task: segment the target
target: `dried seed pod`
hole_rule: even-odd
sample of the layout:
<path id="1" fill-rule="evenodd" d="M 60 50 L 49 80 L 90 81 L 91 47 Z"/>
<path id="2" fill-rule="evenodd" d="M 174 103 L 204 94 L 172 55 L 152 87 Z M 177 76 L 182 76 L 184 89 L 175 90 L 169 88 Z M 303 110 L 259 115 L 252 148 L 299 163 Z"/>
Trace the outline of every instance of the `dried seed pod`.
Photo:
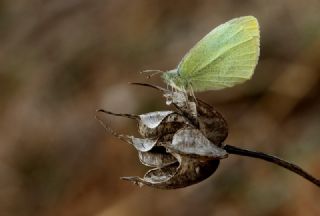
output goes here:
<path id="1" fill-rule="evenodd" d="M 177 159 L 179 163 L 175 163 L 161 168 L 152 169 L 147 172 L 143 178 L 138 177 L 134 176 L 130 177 L 122 177 L 121 179 L 130 181 L 140 186 L 146 185 L 152 187 L 163 189 L 173 189 L 186 187 L 204 180 L 214 173 L 218 167 L 219 163 L 219 160 L 200 160 L 199 158 L 195 158 L 183 155 L 175 154 L 174 155 Z"/>
<path id="2" fill-rule="evenodd" d="M 201 181 L 210 176 L 217 168 L 219 164 L 219 160 L 227 157 L 228 155 L 224 149 L 219 147 L 226 137 L 228 132 L 227 125 L 222 115 L 209 105 L 199 100 L 194 97 L 190 97 L 182 92 L 173 92 L 147 84 L 142 84 L 158 89 L 163 92 L 167 100 L 167 104 L 173 104 L 179 112 L 165 111 L 152 112 L 140 115 L 122 114 L 113 113 L 108 111 L 101 110 L 108 114 L 134 119 L 138 122 L 139 132 L 143 138 L 138 138 L 117 133 L 108 126 L 103 123 L 104 127 L 114 135 L 128 143 L 132 144 L 138 151 L 139 160 L 144 165 L 155 168 L 148 171 L 143 178 L 137 177 L 123 177 L 124 180 L 128 180 L 141 186 L 146 185 L 158 188 L 167 189 L 171 189 L 185 187 Z"/>

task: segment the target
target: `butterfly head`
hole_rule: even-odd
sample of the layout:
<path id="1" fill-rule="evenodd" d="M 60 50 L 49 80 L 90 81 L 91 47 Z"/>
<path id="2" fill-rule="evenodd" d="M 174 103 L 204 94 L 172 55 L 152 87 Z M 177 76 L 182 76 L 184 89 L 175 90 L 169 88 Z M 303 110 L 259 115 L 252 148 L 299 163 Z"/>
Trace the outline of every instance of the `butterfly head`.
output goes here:
<path id="1" fill-rule="evenodd" d="M 175 70 L 166 71 L 168 72 L 163 73 L 162 77 L 166 83 L 167 84 L 172 87 L 180 91 L 185 91 L 186 89 L 186 85 L 184 81 L 179 75 L 177 69 L 173 69 Z"/>

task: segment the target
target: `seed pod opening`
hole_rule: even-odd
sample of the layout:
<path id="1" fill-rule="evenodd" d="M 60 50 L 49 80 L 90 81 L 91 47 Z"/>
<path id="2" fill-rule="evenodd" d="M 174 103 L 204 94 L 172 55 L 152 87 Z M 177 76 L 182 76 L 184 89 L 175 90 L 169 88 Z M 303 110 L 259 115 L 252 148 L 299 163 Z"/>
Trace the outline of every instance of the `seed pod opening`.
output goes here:
<path id="1" fill-rule="evenodd" d="M 127 177 L 122 177 L 121 179 L 130 181 L 135 184 L 141 186 L 145 185 L 161 189 L 174 189 L 186 187 L 197 183 L 207 178 L 213 174 L 217 169 L 219 164 L 219 160 L 200 160 L 192 157 L 176 154 L 173 155 L 178 159 L 179 163 L 175 163 L 161 168 L 152 169 L 147 172 L 143 178 L 135 176 Z"/>

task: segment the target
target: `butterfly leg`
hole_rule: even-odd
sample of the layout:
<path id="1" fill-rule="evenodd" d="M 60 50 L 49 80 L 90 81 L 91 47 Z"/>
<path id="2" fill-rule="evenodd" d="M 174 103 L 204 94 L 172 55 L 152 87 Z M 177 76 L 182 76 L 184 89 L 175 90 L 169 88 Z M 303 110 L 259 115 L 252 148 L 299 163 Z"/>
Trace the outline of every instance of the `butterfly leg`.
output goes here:
<path id="1" fill-rule="evenodd" d="M 195 103 L 197 104 L 197 101 L 194 91 L 192 87 L 192 85 L 190 85 L 190 94 L 193 98 Z"/>

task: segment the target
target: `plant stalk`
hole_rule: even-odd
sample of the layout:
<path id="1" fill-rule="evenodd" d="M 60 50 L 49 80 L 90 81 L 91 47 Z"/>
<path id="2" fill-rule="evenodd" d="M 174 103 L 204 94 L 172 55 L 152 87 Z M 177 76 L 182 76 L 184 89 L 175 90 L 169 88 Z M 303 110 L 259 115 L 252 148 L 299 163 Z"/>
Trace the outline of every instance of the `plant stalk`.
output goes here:
<path id="1" fill-rule="evenodd" d="M 225 145 L 223 148 L 230 154 L 238 155 L 243 156 L 255 158 L 264 160 L 275 164 L 293 172 L 299 175 L 317 186 L 320 187 L 320 180 L 316 178 L 302 169 L 302 168 L 292 163 L 286 161 L 275 156 L 269 155 L 265 153 L 261 152 L 253 151 L 236 147 L 231 145 Z"/>

